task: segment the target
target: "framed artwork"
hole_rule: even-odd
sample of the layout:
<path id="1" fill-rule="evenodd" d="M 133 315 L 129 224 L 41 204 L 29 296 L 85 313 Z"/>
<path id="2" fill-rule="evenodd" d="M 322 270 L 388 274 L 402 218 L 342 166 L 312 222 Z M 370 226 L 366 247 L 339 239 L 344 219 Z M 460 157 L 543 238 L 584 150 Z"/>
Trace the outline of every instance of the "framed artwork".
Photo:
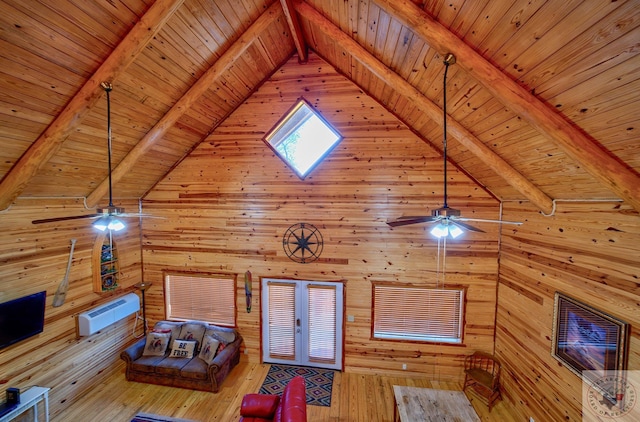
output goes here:
<path id="1" fill-rule="evenodd" d="M 578 301 L 561 293 L 556 292 L 555 297 L 552 356 L 563 363 L 566 367 L 592 385 L 602 377 L 625 369 L 627 354 L 627 340 L 629 327 L 627 323 Z"/>

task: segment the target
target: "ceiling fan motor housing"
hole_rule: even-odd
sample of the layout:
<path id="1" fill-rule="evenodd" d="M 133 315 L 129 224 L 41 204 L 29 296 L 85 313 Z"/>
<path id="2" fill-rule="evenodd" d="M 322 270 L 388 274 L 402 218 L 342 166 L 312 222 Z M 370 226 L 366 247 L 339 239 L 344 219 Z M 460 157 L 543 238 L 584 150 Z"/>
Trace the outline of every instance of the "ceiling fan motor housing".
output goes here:
<path id="1" fill-rule="evenodd" d="M 432 210 L 432 216 L 435 217 L 450 217 L 452 216 L 457 217 L 461 215 L 461 211 L 453 208 L 445 207 L 444 207 L 436 209 Z"/>
<path id="2" fill-rule="evenodd" d="M 111 205 L 105 208 L 101 208 L 97 209 L 97 213 L 100 214 L 107 216 L 123 214 L 125 210 L 121 207 L 116 207 Z"/>

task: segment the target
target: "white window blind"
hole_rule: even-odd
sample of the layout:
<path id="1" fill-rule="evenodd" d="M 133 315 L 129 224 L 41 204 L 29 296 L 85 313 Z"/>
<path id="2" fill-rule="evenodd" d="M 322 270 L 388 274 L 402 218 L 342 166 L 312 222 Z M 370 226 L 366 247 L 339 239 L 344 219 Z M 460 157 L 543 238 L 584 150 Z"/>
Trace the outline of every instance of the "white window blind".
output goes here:
<path id="1" fill-rule="evenodd" d="M 441 289 L 411 286 L 395 286 L 383 284 L 373 284 L 374 304 L 373 315 L 374 323 L 374 338 L 424 341 L 431 342 L 461 343 L 463 330 L 464 290 L 456 289 Z"/>
<path id="2" fill-rule="evenodd" d="M 167 274 L 165 278 L 165 301 L 167 318 L 171 320 L 199 320 L 218 325 L 235 327 L 236 304 L 235 289 L 236 280 L 234 275 L 201 275 Z"/>
<path id="3" fill-rule="evenodd" d="M 291 283 L 286 283 L 268 282 L 269 306 L 268 312 L 269 346 L 269 357 L 276 359 L 295 359 L 295 332 L 296 328 L 295 313 L 295 293 L 296 285 Z"/>
<path id="4" fill-rule="evenodd" d="M 336 357 L 336 286 L 332 285 L 325 286 L 321 285 L 308 285 L 309 304 L 308 305 L 308 319 L 309 323 L 308 336 L 309 360 L 312 362 L 335 363 Z"/>

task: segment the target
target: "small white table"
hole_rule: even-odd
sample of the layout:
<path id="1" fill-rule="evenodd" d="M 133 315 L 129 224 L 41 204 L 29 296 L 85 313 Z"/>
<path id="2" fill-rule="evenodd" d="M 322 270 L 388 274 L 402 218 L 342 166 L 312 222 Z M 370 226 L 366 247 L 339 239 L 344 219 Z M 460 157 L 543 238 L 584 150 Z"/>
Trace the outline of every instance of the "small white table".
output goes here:
<path id="1" fill-rule="evenodd" d="M 38 404 L 42 399 L 44 402 L 44 409 L 45 421 L 49 422 L 48 399 L 48 392 L 51 388 L 45 387 L 34 386 L 23 392 L 20 393 L 20 402 L 15 409 L 0 418 L 0 422 L 6 422 L 11 420 L 28 409 L 29 408 L 33 408 L 34 416 L 34 421 L 38 421 Z"/>

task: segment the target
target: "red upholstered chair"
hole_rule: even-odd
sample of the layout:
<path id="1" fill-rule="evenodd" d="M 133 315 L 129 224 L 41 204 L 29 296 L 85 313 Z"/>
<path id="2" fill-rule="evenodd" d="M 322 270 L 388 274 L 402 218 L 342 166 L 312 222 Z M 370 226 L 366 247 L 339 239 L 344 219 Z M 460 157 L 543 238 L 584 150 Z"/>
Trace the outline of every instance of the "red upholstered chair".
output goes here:
<path id="1" fill-rule="evenodd" d="M 288 384 L 285 388 L 281 396 L 265 394 L 248 394 L 243 397 L 240 411 L 241 415 L 240 422 L 307 422 L 306 409 L 306 391 L 304 378 L 300 376 L 295 376 Z"/>

